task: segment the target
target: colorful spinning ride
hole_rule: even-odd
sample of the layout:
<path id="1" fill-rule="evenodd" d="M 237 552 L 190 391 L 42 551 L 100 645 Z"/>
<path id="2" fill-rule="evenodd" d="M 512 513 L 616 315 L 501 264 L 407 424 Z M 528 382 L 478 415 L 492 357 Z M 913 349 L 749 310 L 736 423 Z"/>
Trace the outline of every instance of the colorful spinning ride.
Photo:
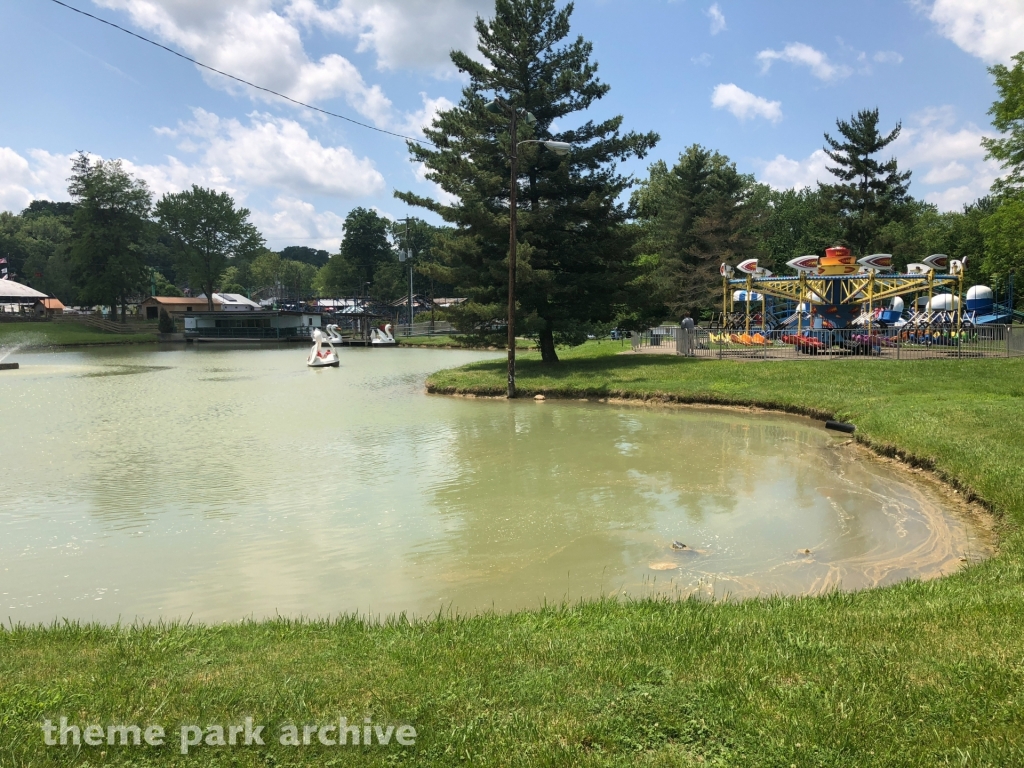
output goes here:
<path id="1" fill-rule="evenodd" d="M 733 269 L 724 263 L 720 269 L 723 279 L 723 316 L 728 315 L 729 286 L 745 286 L 748 298 L 754 291 L 762 297 L 762 317 L 764 296 L 795 302 L 797 308 L 796 316 L 799 335 L 806 317 L 808 327 L 835 330 L 849 328 L 867 305 L 867 326 L 870 334 L 875 302 L 910 294 L 927 295 L 930 308 L 936 290 L 946 291 L 959 297 L 962 293 L 963 263 L 941 254 L 936 254 L 908 267 L 908 272 L 899 274 L 891 271 L 892 257 L 887 254 L 877 254 L 856 260 L 847 247 L 828 248 L 823 257 L 806 256 L 791 260 L 788 265 L 799 273 L 794 277 L 776 276 L 758 266 L 757 259 L 746 260 L 736 267 L 747 276 L 742 279 L 732 279 Z M 962 325 L 961 303 L 958 298 L 952 305 L 957 307 L 955 325 Z M 750 333 L 750 302 L 747 298 L 745 332 Z M 936 270 L 949 268 L 949 274 L 939 274 Z"/>

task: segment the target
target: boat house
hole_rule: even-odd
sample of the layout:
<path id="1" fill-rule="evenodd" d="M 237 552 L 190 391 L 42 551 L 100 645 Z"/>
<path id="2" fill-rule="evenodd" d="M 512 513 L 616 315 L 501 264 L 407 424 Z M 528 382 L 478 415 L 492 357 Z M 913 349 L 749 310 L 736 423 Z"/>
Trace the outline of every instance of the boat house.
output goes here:
<path id="1" fill-rule="evenodd" d="M 149 320 L 158 320 L 161 309 L 174 318 L 180 318 L 189 312 L 207 310 L 208 304 L 205 297 L 175 297 L 151 296 L 142 302 L 139 307 L 139 313 Z M 221 305 L 215 294 L 214 303 L 214 309 L 219 310 Z"/>
<path id="2" fill-rule="evenodd" d="M 321 327 L 321 313 L 278 310 L 218 311 L 187 312 L 184 317 L 185 340 L 200 341 L 226 341 L 237 340 L 300 341 L 308 340 L 314 329 Z"/>

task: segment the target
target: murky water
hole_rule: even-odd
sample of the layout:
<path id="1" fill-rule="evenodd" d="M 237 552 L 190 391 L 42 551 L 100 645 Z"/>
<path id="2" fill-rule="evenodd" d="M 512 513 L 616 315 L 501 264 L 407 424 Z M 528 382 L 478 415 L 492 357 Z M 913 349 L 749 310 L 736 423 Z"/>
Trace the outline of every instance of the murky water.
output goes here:
<path id="1" fill-rule="evenodd" d="M 942 496 L 926 485 L 914 485 L 887 464 L 865 459 L 835 436 L 805 420 L 714 411 L 666 410 L 582 403 L 452 399 L 423 394 L 426 373 L 494 355 L 446 350 L 343 350 L 340 370 L 307 370 L 304 348 L 256 349 L 191 348 L 168 351 L 125 349 L 17 355 L 21 370 L 0 372 L 0 609 L 15 622 L 48 621 L 58 617 L 107 621 L 187 617 L 205 621 L 289 615 L 500 610 L 606 595 L 687 594 L 695 589 L 739 596 L 861 587 L 947 573 L 986 551 L 985 539 L 943 508 Z"/>

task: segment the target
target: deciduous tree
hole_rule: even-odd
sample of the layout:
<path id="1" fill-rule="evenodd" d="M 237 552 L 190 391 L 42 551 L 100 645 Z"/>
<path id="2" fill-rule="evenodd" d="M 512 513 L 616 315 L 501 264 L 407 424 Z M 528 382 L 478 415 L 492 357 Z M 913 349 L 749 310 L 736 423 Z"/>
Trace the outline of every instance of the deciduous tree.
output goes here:
<path id="1" fill-rule="evenodd" d="M 340 254 L 355 271 L 356 281 L 363 284 L 373 282 L 375 274 L 380 264 L 398 260 L 389 238 L 389 221 L 374 210 L 357 207 L 346 216 L 344 236 L 340 248 Z M 357 292 L 361 292 L 363 285 L 357 285 Z"/>
<path id="2" fill-rule="evenodd" d="M 79 153 L 73 163 L 68 192 L 77 204 L 73 219 L 73 239 L 71 247 L 71 260 L 84 301 L 110 304 L 113 313 L 119 300 L 122 308 L 122 322 L 126 317 L 126 295 L 137 290 L 148 278 L 143 247 L 152 200 L 151 194 L 144 181 L 133 177 L 123 167 L 121 161 L 90 160 L 86 153 Z"/>
<path id="3" fill-rule="evenodd" d="M 993 76 L 1000 97 L 989 110 L 994 127 L 1002 133 L 1001 137 L 981 139 L 988 152 L 987 157 L 999 161 L 1007 174 L 996 181 L 993 188 L 996 193 L 1014 195 L 1024 192 L 1024 50 L 1012 57 L 1013 65 L 1010 69 L 1000 63 L 988 69 Z"/>
<path id="4" fill-rule="evenodd" d="M 187 275 L 191 284 L 201 288 L 207 297 L 209 311 L 213 311 L 213 294 L 232 259 L 239 256 L 245 258 L 259 251 L 265 244 L 257 228 L 248 221 L 249 209 L 235 207 L 231 195 L 193 185 L 191 189 L 178 193 L 166 193 L 158 203 L 155 212 L 162 226 L 173 238 L 176 244 L 179 270 Z"/>
<path id="5" fill-rule="evenodd" d="M 1010 272 L 1019 275 L 1024 274 L 1024 196 L 1004 199 L 997 209 L 981 221 L 980 227 L 984 237 L 985 251 L 985 270 L 1003 285 Z"/>
<path id="6" fill-rule="evenodd" d="M 330 257 L 330 253 L 322 249 L 316 249 L 306 246 L 288 246 L 279 252 L 283 259 L 309 264 L 317 268 L 321 268 L 327 264 Z"/>

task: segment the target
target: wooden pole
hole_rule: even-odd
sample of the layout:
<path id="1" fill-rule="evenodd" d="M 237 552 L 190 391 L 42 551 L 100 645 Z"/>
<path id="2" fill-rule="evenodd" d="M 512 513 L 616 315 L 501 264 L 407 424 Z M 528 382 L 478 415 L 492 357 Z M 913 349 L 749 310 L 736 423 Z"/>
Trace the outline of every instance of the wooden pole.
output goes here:
<path id="1" fill-rule="evenodd" d="M 722 327 L 725 328 L 727 314 L 728 302 L 728 278 L 723 274 L 723 300 Z"/>
<path id="2" fill-rule="evenodd" d="M 752 286 L 752 276 L 747 274 L 746 303 L 745 333 L 749 336 L 750 328 L 750 306 Z"/>
<path id="3" fill-rule="evenodd" d="M 507 338 L 508 351 L 507 396 L 510 400 L 516 397 L 515 368 L 515 318 L 516 300 L 515 295 L 517 247 L 517 194 L 518 178 L 517 111 L 513 106 L 511 118 L 510 137 L 511 159 L 510 214 L 510 227 Z"/>
<path id="4" fill-rule="evenodd" d="M 875 277 L 875 273 L 872 268 L 869 275 L 868 298 L 869 307 L 868 324 L 868 330 L 869 342 L 872 331 L 873 321 L 873 293 Z"/>
<path id="5" fill-rule="evenodd" d="M 802 269 L 800 272 L 800 283 L 798 305 L 797 309 L 798 321 L 798 331 L 797 336 L 800 336 L 802 332 L 802 309 L 804 302 L 806 287 L 806 272 Z"/>

